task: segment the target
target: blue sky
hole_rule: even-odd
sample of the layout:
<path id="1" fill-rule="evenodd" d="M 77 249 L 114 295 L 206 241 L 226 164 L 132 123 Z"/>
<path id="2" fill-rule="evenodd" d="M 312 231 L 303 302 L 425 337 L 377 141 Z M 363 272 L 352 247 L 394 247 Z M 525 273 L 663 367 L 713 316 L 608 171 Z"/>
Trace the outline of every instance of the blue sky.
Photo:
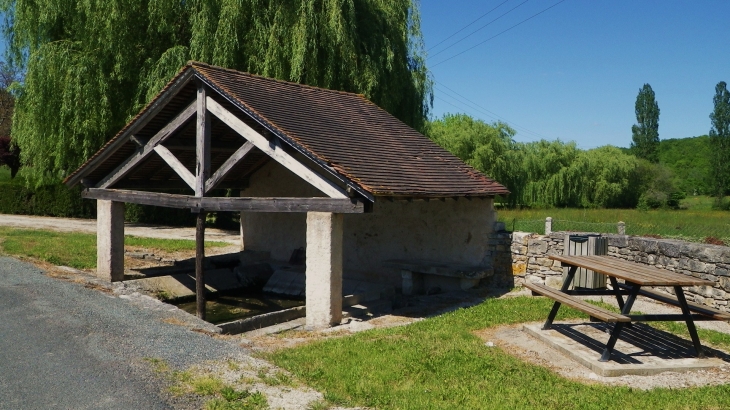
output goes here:
<path id="1" fill-rule="evenodd" d="M 475 1 L 421 0 L 422 29 L 428 54 L 427 64 L 436 83 L 433 115 L 462 112 L 489 122 L 499 119 L 506 120 L 517 130 L 516 140 L 525 142 L 542 139 L 574 141 L 584 150 L 608 144 L 629 147 L 631 140 L 631 127 L 636 121 L 634 106 L 638 90 L 647 82 L 653 87 L 660 110 L 659 131 L 660 139 L 692 137 L 709 133 L 714 86 L 720 81 L 730 82 L 730 1 L 622 0 L 566 0 L 541 14 L 463 54 L 444 62 L 440 62 L 497 34 L 555 4 L 561 0 L 519 0 L 510 0 L 448 41 L 436 46 L 440 42 L 505 0 Z M 465 40 L 437 54 L 456 40 L 516 7 L 518 7 Z"/>

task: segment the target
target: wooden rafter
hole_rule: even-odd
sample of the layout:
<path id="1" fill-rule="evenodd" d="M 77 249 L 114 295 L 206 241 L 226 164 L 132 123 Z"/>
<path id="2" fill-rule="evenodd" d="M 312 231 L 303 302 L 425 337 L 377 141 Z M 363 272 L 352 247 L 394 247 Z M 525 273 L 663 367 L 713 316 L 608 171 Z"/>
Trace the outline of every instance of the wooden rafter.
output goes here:
<path id="1" fill-rule="evenodd" d="M 286 198 L 210 197 L 196 197 L 184 195 L 127 190 L 90 188 L 82 192 L 82 197 L 86 198 L 165 207 L 197 210 L 204 209 L 210 211 L 278 212 L 321 212 L 344 213 L 365 213 L 365 207 L 363 202 L 355 199 L 343 198 Z"/>
<path id="2" fill-rule="evenodd" d="M 257 132 L 211 98 L 207 97 L 207 110 L 225 123 L 244 138 L 254 144 L 257 148 L 288 169 L 314 186 L 325 194 L 332 198 L 348 198 L 346 191 L 331 181 L 323 177 L 310 169 L 286 152 L 279 146 L 271 144 L 267 138 Z"/>
<path id="3" fill-rule="evenodd" d="M 193 77 L 193 73 L 191 69 L 190 71 L 184 73 L 168 87 L 167 91 L 157 98 L 152 105 L 139 116 L 134 123 L 129 126 L 124 132 L 113 141 L 111 145 L 104 150 L 97 156 L 92 159 L 85 166 L 84 172 L 76 174 L 74 177 L 65 182 L 68 186 L 72 186 L 76 184 L 89 173 L 95 170 L 106 161 L 135 134 L 147 125 L 149 121 L 162 111 L 167 105 L 190 81 Z"/>
<path id="4" fill-rule="evenodd" d="M 215 188 L 225 177 L 255 146 L 248 140 L 244 145 L 239 148 L 236 152 L 227 159 L 205 183 L 205 191 L 206 193 Z"/>
<path id="5" fill-rule="evenodd" d="M 191 189 L 195 190 L 195 184 L 196 180 L 194 175 L 175 157 L 173 153 L 169 151 L 166 147 L 162 145 L 157 145 L 154 149 L 157 154 L 176 172 Z"/>
<path id="6" fill-rule="evenodd" d="M 196 112 L 196 104 L 194 101 L 164 127 L 139 150 L 122 163 L 113 171 L 96 184 L 96 188 L 108 188 L 126 176 L 131 170 L 145 159 L 154 151 L 156 146 L 162 143 L 184 125 Z"/>

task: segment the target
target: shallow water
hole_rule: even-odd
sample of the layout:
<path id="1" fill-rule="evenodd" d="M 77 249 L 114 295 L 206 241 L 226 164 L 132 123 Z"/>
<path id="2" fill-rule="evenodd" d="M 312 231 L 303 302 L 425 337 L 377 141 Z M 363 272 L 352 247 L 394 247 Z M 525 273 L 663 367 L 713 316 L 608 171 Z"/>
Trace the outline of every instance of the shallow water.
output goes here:
<path id="1" fill-rule="evenodd" d="M 278 296 L 259 293 L 219 296 L 214 299 L 206 301 L 206 321 L 215 324 L 223 323 L 246 318 L 262 314 L 304 305 L 304 301 L 300 300 L 283 298 Z M 191 314 L 196 314 L 196 301 L 178 304 L 179 308 Z"/>

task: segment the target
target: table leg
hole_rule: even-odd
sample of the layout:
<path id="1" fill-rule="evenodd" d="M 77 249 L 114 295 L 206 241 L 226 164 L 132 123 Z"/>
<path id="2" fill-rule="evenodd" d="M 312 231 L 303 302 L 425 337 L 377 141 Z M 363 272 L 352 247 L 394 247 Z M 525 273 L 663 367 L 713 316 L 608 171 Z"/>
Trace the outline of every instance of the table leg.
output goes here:
<path id="1" fill-rule="evenodd" d="M 542 328 L 542 330 L 547 330 L 551 328 L 554 319 L 560 307 L 561 303 L 556 301 L 553 306 L 545 323 Z M 572 265 L 569 269 L 561 289 L 564 292 L 568 290 L 570 286 L 577 271 L 577 267 Z"/>
<path id="2" fill-rule="evenodd" d="M 689 309 L 683 290 L 681 286 L 674 286 L 675 294 L 680 304 L 681 309 L 689 332 L 695 349 L 697 353 L 697 357 L 701 358 L 705 357 L 697 332 L 696 328 Z"/>
<path id="3" fill-rule="evenodd" d="M 609 361 L 612 352 L 625 323 L 626 322 L 617 322 L 611 331 L 609 340 L 599 360 L 601 362 Z M 630 293 L 620 312 L 625 315 L 629 314 L 639 292 L 641 286 L 637 284 L 630 284 Z"/>
<path id="4" fill-rule="evenodd" d="M 615 292 L 615 296 L 620 310 L 623 311 L 624 305 L 625 303 L 623 297 L 622 297 L 620 288 L 616 278 L 609 275 L 609 279 Z M 626 323 L 626 327 L 631 328 L 633 327 L 633 324 L 629 322 L 630 323 Z"/>
<path id="5" fill-rule="evenodd" d="M 624 300 L 620 292 L 620 288 L 616 278 L 611 276 L 610 275 L 609 279 L 615 292 L 616 299 L 620 310 L 623 310 L 624 306 Z"/>

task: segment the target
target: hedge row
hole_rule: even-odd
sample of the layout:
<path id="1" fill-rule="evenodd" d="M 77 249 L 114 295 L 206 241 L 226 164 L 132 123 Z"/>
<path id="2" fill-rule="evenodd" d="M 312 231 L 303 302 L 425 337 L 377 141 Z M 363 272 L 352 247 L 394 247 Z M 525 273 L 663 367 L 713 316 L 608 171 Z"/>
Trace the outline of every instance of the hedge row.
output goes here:
<path id="1" fill-rule="evenodd" d="M 50 185 L 34 188 L 26 187 L 21 179 L 17 178 L 12 180 L 0 178 L 0 214 L 15 214 L 62 217 L 83 218 L 96 218 L 96 200 L 82 199 L 81 194 L 81 187 L 69 188 L 62 184 Z M 125 221 L 135 223 L 143 223 L 178 226 L 195 226 L 195 216 L 188 209 L 171 209 L 131 204 L 127 204 L 125 210 Z"/>
<path id="2" fill-rule="evenodd" d="M 7 214 L 18 214 L 63 217 L 96 218 L 96 206 L 95 201 L 81 199 L 80 188 L 70 189 L 61 184 L 44 186 L 37 188 L 28 188 L 19 181 L 0 181 L 0 213 Z"/>

